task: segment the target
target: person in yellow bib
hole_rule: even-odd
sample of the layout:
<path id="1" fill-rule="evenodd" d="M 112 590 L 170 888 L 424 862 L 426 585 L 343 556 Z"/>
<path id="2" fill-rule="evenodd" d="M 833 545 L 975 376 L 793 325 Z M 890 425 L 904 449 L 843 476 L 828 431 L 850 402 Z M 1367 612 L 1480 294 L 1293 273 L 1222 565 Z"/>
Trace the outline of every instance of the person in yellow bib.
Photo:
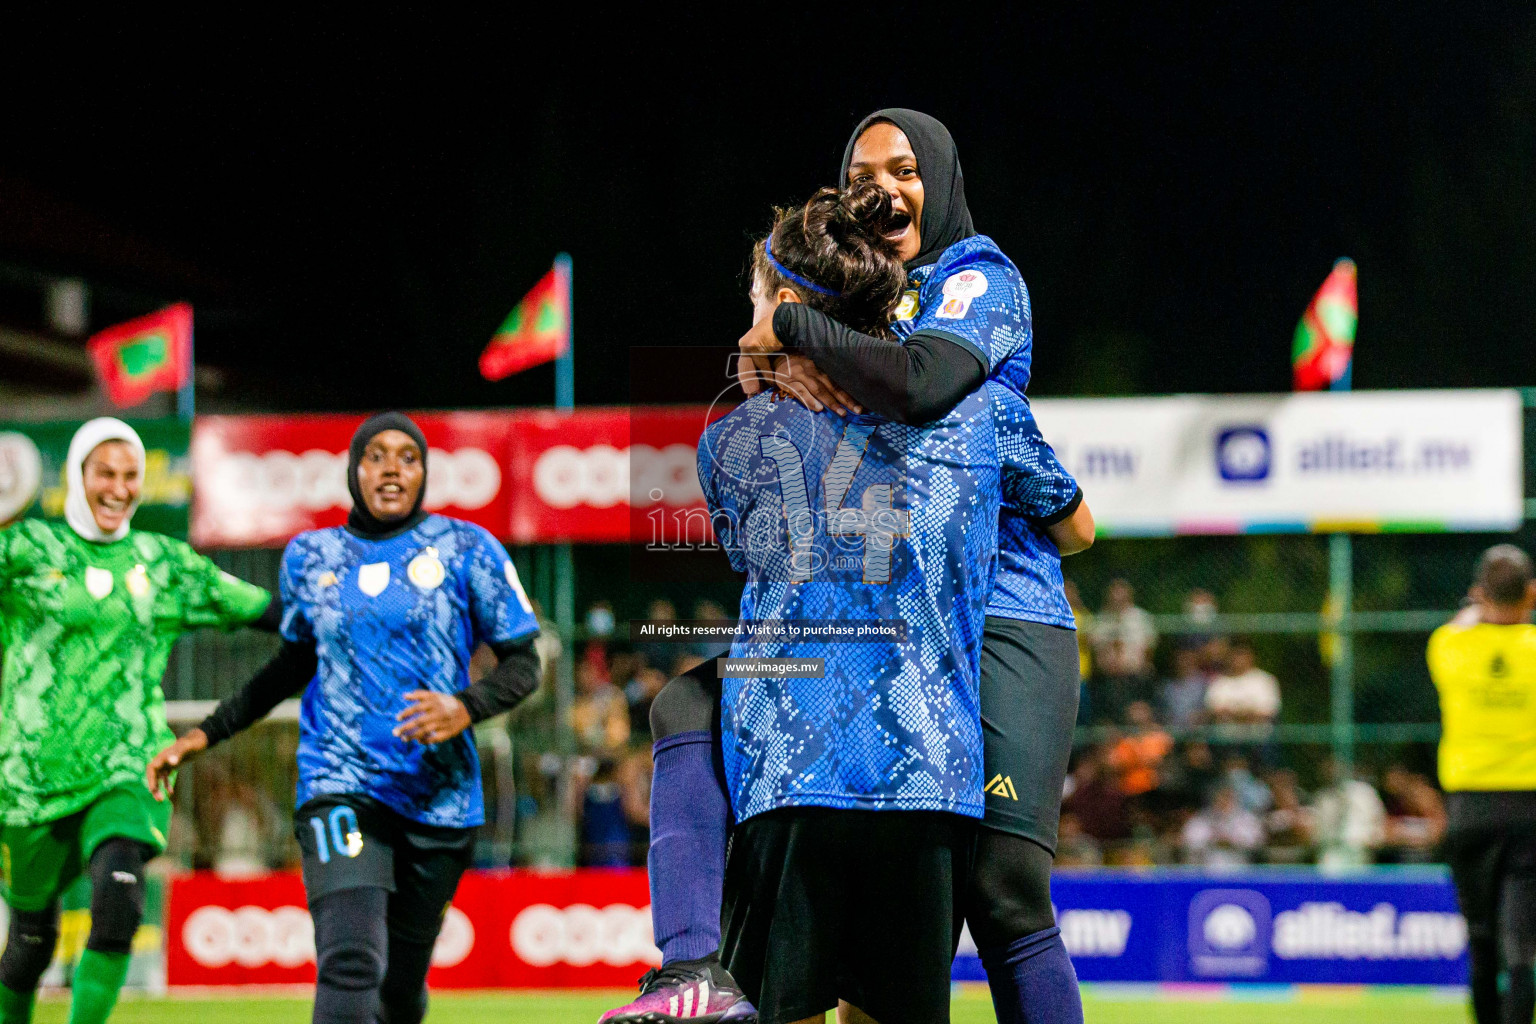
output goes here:
<path id="1" fill-rule="evenodd" d="M 1488 549 L 1479 560 L 1469 606 L 1430 636 L 1427 653 L 1430 674 L 1439 693 L 1442 721 L 1438 774 L 1447 799 L 1448 827 L 1445 851 L 1468 925 L 1473 1013 L 1477 1024 L 1531 1022 L 1536 1011 L 1536 801 L 1536 626 L 1529 621 L 1536 606 L 1536 578 L 1530 557 L 1516 546 L 1505 544 Z"/>

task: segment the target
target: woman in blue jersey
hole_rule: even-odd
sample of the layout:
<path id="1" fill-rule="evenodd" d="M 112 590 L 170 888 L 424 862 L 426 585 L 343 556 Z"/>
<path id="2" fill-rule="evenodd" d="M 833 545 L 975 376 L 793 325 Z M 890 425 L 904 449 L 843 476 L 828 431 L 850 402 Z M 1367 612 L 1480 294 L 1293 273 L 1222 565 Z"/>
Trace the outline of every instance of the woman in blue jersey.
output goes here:
<path id="1" fill-rule="evenodd" d="M 783 303 L 742 337 L 741 381 L 749 395 L 768 385 L 791 392 L 812 408 L 865 409 L 911 424 L 940 418 L 989 377 L 1007 386 L 1024 408 L 1032 341 L 1028 295 L 1017 269 L 991 240 L 974 232 L 954 142 L 941 122 L 915 111 L 889 108 L 860 122 L 844 151 L 840 181 L 874 180 L 891 194 L 895 216 L 887 235 L 907 265 L 909 283 L 893 324 L 902 346 L 840 323 L 810 303 Z M 1049 876 L 1077 702 L 1077 654 L 1073 617 L 1061 584 L 1060 557 L 1089 547 L 1094 535 L 1092 516 L 1078 491 L 1045 515 L 1006 498 L 999 528 L 1000 563 L 982 651 L 982 715 L 986 743 L 987 815 L 979 837 L 967 917 L 986 966 L 999 1018 L 1006 1021 L 1082 1021 L 1076 979 L 1049 905 Z M 714 731 L 719 682 L 696 675 L 673 680 L 657 699 L 653 716 L 657 756 L 653 787 L 652 910 L 667 977 L 654 979 L 682 989 L 707 969 L 719 933 L 709 877 L 723 859 L 724 800 L 709 793 L 709 759 L 699 739 Z M 609 1024 L 632 1024 L 639 1019 L 620 1010 Z"/>
<path id="2" fill-rule="evenodd" d="M 303 853 L 304 880 L 315 927 L 318 974 L 313 1020 L 319 1024 L 419 1024 L 427 1007 L 425 981 L 434 942 L 461 875 L 470 862 L 476 830 L 485 816 L 472 724 L 512 707 L 538 686 L 537 623 L 506 551 L 484 528 L 423 511 L 428 449 L 420 429 L 404 415 L 389 412 L 367 420 L 351 440 L 348 483 L 354 503 L 346 526 L 306 532 L 291 540 L 282 560 L 283 648 L 243 689 L 150 763 L 149 788 L 162 798 L 175 768 L 262 718 L 282 700 L 303 690 L 295 831 Z M 482 642 L 494 649 L 499 665 L 476 684 L 469 683 L 470 658 Z"/>
<path id="3" fill-rule="evenodd" d="M 999 574 L 987 611 L 981 687 L 987 784 L 986 817 L 978 837 L 967 918 L 987 972 L 1000 1020 L 1069 1022 L 1083 1019 L 1074 972 L 1055 924 L 1049 896 L 1049 873 L 1076 712 L 1078 677 L 1075 625 L 1064 591 L 1059 558 L 1092 544 L 1094 524 L 1080 494 L 1044 522 L 1019 515 L 1005 504 L 999 522 Z M 788 352 L 776 369 L 812 401 L 844 394 L 858 404 L 910 424 L 942 416 L 985 379 L 1001 383 L 1022 400 L 1030 375 L 1032 336 L 1028 294 L 1016 268 L 991 239 L 976 233 L 966 204 L 961 171 L 953 140 L 940 122 L 916 111 L 894 108 L 868 115 L 856 128 L 845 151 L 840 174 L 844 181 L 872 180 L 885 187 L 908 218 L 890 235 L 907 264 L 911 299 L 898 313 L 899 348 L 859 333 L 813 310 L 781 306 L 767 328 L 759 326 L 741 340 L 744 352 Z"/>

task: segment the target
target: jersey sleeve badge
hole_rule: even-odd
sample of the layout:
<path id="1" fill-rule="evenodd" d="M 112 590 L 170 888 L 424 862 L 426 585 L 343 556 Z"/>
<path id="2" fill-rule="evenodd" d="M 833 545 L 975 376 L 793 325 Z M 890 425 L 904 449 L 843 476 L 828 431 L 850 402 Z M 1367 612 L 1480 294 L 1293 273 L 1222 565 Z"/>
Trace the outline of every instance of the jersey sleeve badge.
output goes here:
<path id="1" fill-rule="evenodd" d="M 892 318 L 895 321 L 908 321 L 915 318 L 920 308 L 920 292 L 916 289 L 909 289 L 904 292 L 896 308 Z"/>
<path id="2" fill-rule="evenodd" d="M 972 299 L 985 294 L 988 289 L 988 280 L 983 272 L 973 269 L 967 269 L 952 275 L 945 280 L 941 288 L 942 294 L 947 298 Z"/>
<path id="3" fill-rule="evenodd" d="M 972 297 L 947 297 L 936 313 L 936 317 L 946 319 L 963 319 L 968 315 Z"/>

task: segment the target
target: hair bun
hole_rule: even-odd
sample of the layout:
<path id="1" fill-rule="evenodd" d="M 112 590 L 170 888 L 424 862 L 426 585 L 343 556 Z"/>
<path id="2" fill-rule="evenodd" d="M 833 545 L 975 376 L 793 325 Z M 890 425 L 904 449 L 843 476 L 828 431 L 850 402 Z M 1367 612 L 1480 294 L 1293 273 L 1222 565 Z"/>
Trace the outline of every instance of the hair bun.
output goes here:
<path id="1" fill-rule="evenodd" d="M 865 180 L 855 183 L 837 192 L 836 219 L 843 225 L 871 236 L 882 236 L 892 216 L 892 204 L 890 195 L 887 190 L 874 182 Z"/>

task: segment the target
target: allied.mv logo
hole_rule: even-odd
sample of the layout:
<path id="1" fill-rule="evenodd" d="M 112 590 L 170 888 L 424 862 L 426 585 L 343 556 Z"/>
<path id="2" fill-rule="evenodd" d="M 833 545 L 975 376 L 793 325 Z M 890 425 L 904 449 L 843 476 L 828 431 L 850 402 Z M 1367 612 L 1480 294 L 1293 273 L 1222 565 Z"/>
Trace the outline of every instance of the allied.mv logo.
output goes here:
<path id="1" fill-rule="evenodd" d="M 1262 426 L 1246 425 L 1224 429 L 1218 433 L 1215 444 L 1215 456 L 1218 474 L 1223 481 L 1231 483 L 1254 483 L 1268 479 L 1272 468 L 1272 447 L 1269 435 Z"/>

